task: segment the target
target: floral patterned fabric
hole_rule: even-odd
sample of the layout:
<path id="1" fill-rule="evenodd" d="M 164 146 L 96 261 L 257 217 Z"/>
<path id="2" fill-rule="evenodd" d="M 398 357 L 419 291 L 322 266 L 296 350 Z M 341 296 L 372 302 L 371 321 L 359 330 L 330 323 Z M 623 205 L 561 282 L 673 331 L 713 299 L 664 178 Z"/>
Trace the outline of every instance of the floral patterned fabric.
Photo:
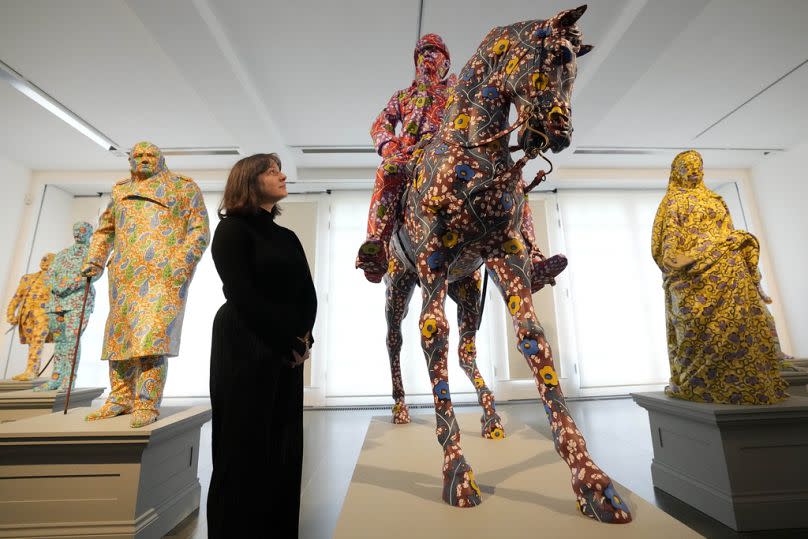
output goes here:
<path id="1" fill-rule="evenodd" d="M 191 178 L 174 174 L 166 168 L 158 148 L 154 147 L 160 158 L 154 175 L 142 180 L 130 178 L 118 182 L 113 188 L 110 203 L 100 218 L 98 227 L 91 240 L 88 264 L 102 268 L 109 258 L 109 296 L 110 310 L 106 325 L 102 360 L 125 360 L 138 357 L 159 355 L 176 356 L 179 350 L 183 317 L 188 288 L 195 268 L 209 242 L 208 218 L 201 191 Z"/>
<path id="2" fill-rule="evenodd" d="M 576 71 L 576 58 L 591 49 L 583 44 L 576 21 L 585 11 L 585 6 L 560 13 L 551 19 L 527 21 L 491 30 L 462 72 L 448 99 L 442 126 L 429 142 L 414 152 L 414 168 L 405 206 L 403 226 L 392 242 L 411 260 L 420 283 L 423 302 L 419 321 L 423 347 L 433 388 L 438 441 L 443 451 L 443 499 L 451 505 L 465 507 L 481 503 L 480 490 L 461 449 L 461 434 L 454 415 L 446 368 L 449 328 L 444 303 L 453 283 L 471 275 L 482 262 L 502 294 L 511 314 L 519 346 L 531 368 L 550 424 L 557 452 L 570 469 L 572 487 L 581 513 L 600 522 L 627 523 L 633 517 L 615 492 L 610 478 L 595 464 L 565 404 L 550 349 L 533 308 L 531 290 L 531 258 L 522 224 L 525 202 L 521 171 L 511 158 L 505 133 L 511 103 L 515 105 L 521 119 L 520 146 L 532 155 L 538 147 L 561 151 L 569 144 L 572 130 L 569 100 Z"/>
<path id="3" fill-rule="evenodd" d="M 46 281 L 52 292 L 51 301 L 48 308 L 49 314 L 49 325 L 55 344 L 52 375 L 49 381 L 35 388 L 34 391 L 66 390 L 71 371 L 75 371 L 71 383 L 74 383 L 80 360 L 80 346 L 76 348 L 76 341 L 80 339 L 94 308 L 95 290 L 91 283 L 88 291 L 83 324 L 79 327 L 86 283 L 86 278 L 80 273 L 87 256 L 90 237 L 93 231 L 93 226 L 86 222 L 78 222 L 73 225 L 74 244 L 57 253 L 47 273 Z M 75 368 L 72 367 L 75 350 Z"/>
<path id="4" fill-rule="evenodd" d="M 748 232 L 735 229 L 724 200 L 704 185 L 702 160 L 698 152 L 688 151 L 677 155 L 672 164 L 669 186 L 656 214 L 652 236 L 652 254 L 663 275 L 666 311 L 667 337 L 671 376 L 666 392 L 670 396 L 698 402 L 734 404 L 770 404 L 785 400 L 787 384 L 780 375 L 779 368 L 782 356 L 773 320 L 760 291 L 761 276 L 758 269 L 759 245 L 757 238 Z M 689 263 L 680 268 L 672 267 L 669 261 L 677 256 L 684 256 Z"/>
<path id="5" fill-rule="evenodd" d="M 23 275 L 19 283 L 18 287 L 7 308 L 7 320 L 9 324 L 18 325 L 20 344 L 28 344 L 29 348 L 26 370 L 22 373 L 13 376 L 13 380 L 27 381 L 35 379 L 38 374 L 41 361 L 41 354 L 45 342 L 53 342 L 49 330 L 49 321 L 47 311 L 50 300 L 51 291 L 46 282 L 46 273 L 54 258 L 54 253 L 47 253 L 40 261 L 40 271 L 35 273 Z"/>

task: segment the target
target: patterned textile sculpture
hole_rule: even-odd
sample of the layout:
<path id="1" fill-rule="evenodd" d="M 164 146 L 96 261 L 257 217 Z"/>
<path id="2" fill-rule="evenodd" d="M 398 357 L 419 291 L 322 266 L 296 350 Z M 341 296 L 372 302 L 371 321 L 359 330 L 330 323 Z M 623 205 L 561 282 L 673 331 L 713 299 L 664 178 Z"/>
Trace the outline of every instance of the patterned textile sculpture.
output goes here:
<path id="1" fill-rule="evenodd" d="M 411 260 L 420 281 L 423 303 L 420 319 L 421 339 L 433 388 L 438 440 L 443 450 L 443 499 L 449 504 L 466 508 L 481 503 L 480 490 L 462 452 L 460 432 L 452 407 L 446 368 L 448 336 L 445 301 L 451 282 L 471 274 L 482 262 L 503 295 L 512 317 L 520 349 L 532 371 L 551 427 L 555 448 L 570 469 L 573 489 L 581 513 L 602 522 L 623 523 L 631 520 L 630 512 L 608 476 L 595 464 L 565 404 L 550 349 L 533 308 L 531 292 L 531 260 L 521 231 L 524 205 L 521 166 L 546 147 L 559 152 L 569 145 L 572 129 L 570 121 L 570 98 L 576 71 L 576 59 L 592 48 L 581 43 L 581 33 L 576 23 L 585 10 L 585 6 L 560 13 L 549 20 L 531 20 L 493 29 L 461 72 L 457 86 L 448 99 L 445 118 L 431 142 L 413 153 L 417 160 L 406 197 L 403 226 L 390 242 L 393 249 L 402 253 L 401 259 Z M 506 135 L 519 128 L 518 142 L 526 155 L 515 163 L 511 159 Z M 514 104 L 518 113 L 516 122 L 507 128 L 510 104 Z"/>
<path id="2" fill-rule="evenodd" d="M 111 391 L 104 406 L 86 417 L 89 421 L 131 413 L 131 427 L 139 427 L 152 423 L 157 419 L 167 372 L 167 357 L 178 355 L 187 292 L 196 266 L 209 242 L 208 218 L 201 191 L 192 179 L 172 173 L 167 169 L 160 149 L 147 141 L 134 145 L 130 155 L 131 177 L 118 182 L 113 188 L 110 203 L 100 218 L 99 226 L 92 238 L 88 259 L 83 271 L 84 275 L 99 275 L 109 257 L 109 295 L 110 311 L 106 324 L 102 359 L 109 361 Z"/>
<path id="3" fill-rule="evenodd" d="M 376 151 L 384 158 L 377 170 L 374 189 L 369 209 L 366 240 L 360 247 L 355 266 L 364 270 L 366 278 L 372 282 L 379 282 L 387 271 L 389 258 L 388 243 L 399 216 L 399 204 L 406 180 L 404 169 L 416 148 L 424 145 L 438 129 L 444 115 L 448 93 L 457 81 L 454 74 L 445 79 L 450 67 L 449 52 L 442 39 L 437 34 L 428 34 L 419 39 L 414 51 L 416 77 L 410 86 L 394 94 L 372 125 L 371 133 Z M 534 292 L 547 284 L 555 284 L 554 278 L 566 267 L 566 258 L 560 254 L 546 259 L 537 246 L 529 207 L 526 203 L 523 207 L 522 232 L 533 260 Z M 396 129 L 400 123 L 401 133 L 397 136 Z"/>
<path id="4" fill-rule="evenodd" d="M 49 326 L 55 344 L 54 355 L 54 365 L 50 381 L 34 388 L 34 391 L 67 390 L 69 384 L 75 384 L 75 374 L 78 370 L 80 355 L 80 348 L 76 348 L 76 341 L 80 339 L 94 306 L 95 291 L 91 283 L 88 292 L 82 327 L 79 326 L 86 283 L 86 279 L 81 273 L 89 249 L 89 240 L 93 230 L 92 225 L 86 222 L 78 222 L 73 225 L 73 235 L 75 243 L 57 253 L 47 273 L 46 281 L 52 292 L 51 301 L 48 308 Z M 75 369 L 72 368 L 74 350 L 76 351 Z M 72 369 L 74 379 L 70 379 Z"/>
<path id="5" fill-rule="evenodd" d="M 48 253 L 41 258 L 39 272 L 23 275 L 14 296 L 8 305 L 7 314 L 7 323 L 19 326 L 19 338 L 21 344 L 28 344 L 29 350 L 26 369 L 23 373 L 13 376 L 13 380 L 28 381 L 38 378 L 42 350 L 45 342 L 52 342 L 49 330 L 47 310 L 51 292 L 46 282 L 46 273 L 54 258 L 54 253 Z"/>
<path id="6" fill-rule="evenodd" d="M 703 184 L 703 163 L 699 153 L 691 150 L 678 154 L 672 164 L 668 189 L 657 211 L 652 234 L 652 255 L 663 274 L 665 295 L 668 350 L 671 370 L 670 384 L 666 389 L 667 395 L 697 402 L 736 404 L 770 404 L 785 400 L 787 384 L 778 372 L 783 357 L 772 317 L 765 303 L 772 301 L 763 293 L 760 284 L 761 276 L 758 269 L 759 245 L 757 238 L 748 232 L 735 229 L 726 205 L 721 197 L 710 190 Z"/>

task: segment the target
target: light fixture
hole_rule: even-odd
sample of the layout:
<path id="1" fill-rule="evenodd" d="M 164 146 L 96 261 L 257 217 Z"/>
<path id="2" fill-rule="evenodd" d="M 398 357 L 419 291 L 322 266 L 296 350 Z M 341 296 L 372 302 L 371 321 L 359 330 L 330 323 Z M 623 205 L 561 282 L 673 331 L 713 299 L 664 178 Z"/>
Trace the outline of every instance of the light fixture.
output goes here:
<path id="1" fill-rule="evenodd" d="M 50 112 L 106 150 L 117 154 L 120 146 L 33 83 L 5 63 L 0 60 L 0 78 Z"/>

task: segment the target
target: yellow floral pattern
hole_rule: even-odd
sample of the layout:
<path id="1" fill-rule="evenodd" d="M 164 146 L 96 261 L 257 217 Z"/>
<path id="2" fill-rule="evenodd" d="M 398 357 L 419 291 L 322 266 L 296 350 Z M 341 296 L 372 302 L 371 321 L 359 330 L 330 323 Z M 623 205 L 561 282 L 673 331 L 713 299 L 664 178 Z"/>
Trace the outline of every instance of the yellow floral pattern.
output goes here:
<path id="1" fill-rule="evenodd" d="M 35 273 L 23 275 L 16 291 L 7 308 L 7 323 L 18 325 L 20 343 L 29 345 L 27 366 L 25 372 L 12 377 L 16 380 L 32 380 L 37 377 L 40 364 L 42 350 L 45 342 L 52 342 L 52 338 L 49 333 L 49 319 L 47 311 L 51 296 L 51 290 L 46 281 L 46 273 L 49 268 L 54 257 L 54 253 L 47 253 L 41 260 L 40 265 L 41 271 Z"/>
<path id="2" fill-rule="evenodd" d="M 179 349 L 182 323 L 188 288 L 193 272 L 209 241 L 208 218 L 201 191 L 191 178 L 174 174 L 164 167 L 160 172 L 144 180 L 126 179 L 113 186 L 110 204 L 100 218 L 98 227 L 91 240 L 88 263 L 103 268 L 109 257 L 109 298 L 110 310 L 106 325 L 102 359 L 123 360 L 139 357 L 164 355 L 177 356 Z"/>
<path id="3" fill-rule="evenodd" d="M 762 299 L 758 267 L 759 241 L 749 232 L 734 229 L 728 209 L 722 198 L 704 186 L 701 155 L 691 150 L 677 155 L 673 162 L 668 190 L 657 211 L 652 233 L 652 256 L 662 272 L 665 295 L 668 350 L 671 370 L 670 384 L 666 390 L 669 395 L 691 401 L 736 404 L 768 404 L 785 400 L 787 384 L 778 373 L 782 355 L 772 317 Z"/>

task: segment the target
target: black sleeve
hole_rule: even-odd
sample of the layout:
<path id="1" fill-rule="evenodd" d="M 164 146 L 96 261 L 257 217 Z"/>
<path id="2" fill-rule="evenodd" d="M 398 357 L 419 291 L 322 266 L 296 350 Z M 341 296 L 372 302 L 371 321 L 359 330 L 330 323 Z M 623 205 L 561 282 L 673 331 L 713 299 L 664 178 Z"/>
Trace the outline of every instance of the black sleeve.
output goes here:
<path id="1" fill-rule="evenodd" d="M 297 331 L 301 337 L 307 333 L 312 331 L 316 317 L 317 305 L 317 301 L 316 292 L 304 249 L 297 235 L 290 231 L 298 250 L 300 253 L 305 266 L 304 271 L 304 276 L 305 282 L 303 286 L 304 290 L 304 295 L 302 303 L 302 310 Z M 312 333 L 310 343 L 314 344 L 314 337 Z"/>
<path id="2" fill-rule="evenodd" d="M 268 300 L 256 285 L 256 278 L 254 270 L 251 266 L 253 243 L 252 234 L 245 223 L 240 222 L 235 218 L 224 218 L 217 227 L 211 247 L 211 253 L 215 266 L 224 286 L 226 297 L 244 317 L 244 320 L 256 334 L 280 352 L 289 351 L 295 330 L 292 318 L 288 314 L 295 311 L 298 306 Z"/>

